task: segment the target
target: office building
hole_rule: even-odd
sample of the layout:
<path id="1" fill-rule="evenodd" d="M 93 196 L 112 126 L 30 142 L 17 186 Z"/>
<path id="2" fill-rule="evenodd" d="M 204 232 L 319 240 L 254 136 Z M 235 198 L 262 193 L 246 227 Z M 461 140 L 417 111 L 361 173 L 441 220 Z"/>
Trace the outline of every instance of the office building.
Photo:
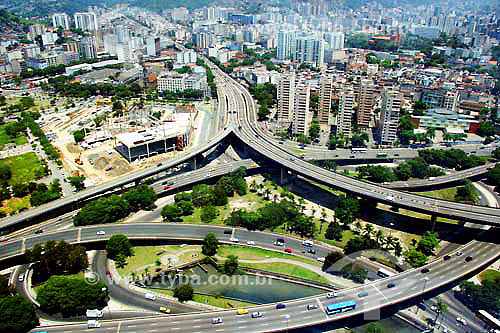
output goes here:
<path id="1" fill-rule="evenodd" d="M 460 96 L 458 90 L 441 88 L 427 88 L 422 91 L 420 101 L 426 104 L 428 108 L 443 108 L 453 112 L 457 111 L 457 108 L 459 104 Z"/>
<path id="2" fill-rule="evenodd" d="M 288 74 L 283 74 L 280 79 L 277 86 L 277 112 L 278 122 L 279 126 L 285 127 L 289 125 L 293 119 L 294 102 L 295 82 L 295 74 L 296 73 L 292 72 Z"/>
<path id="3" fill-rule="evenodd" d="M 345 86 L 342 90 L 340 95 L 339 106 L 339 110 L 337 115 L 336 124 L 336 134 L 337 138 L 342 137 L 346 139 L 350 137 L 351 134 L 352 120 L 354 114 L 355 98 L 354 89 L 350 86 Z"/>
<path id="4" fill-rule="evenodd" d="M 55 28 L 61 27 L 65 30 L 69 30 L 70 29 L 69 18 L 67 14 L 63 13 L 57 13 L 52 15 L 52 23 Z"/>
<path id="5" fill-rule="evenodd" d="M 208 33 L 204 32 L 197 32 L 192 35 L 192 41 L 195 46 L 201 49 L 208 48 L 210 43 L 209 42 L 209 37 Z"/>
<path id="6" fill-rule="evenodd" d="M 193 50 L 188 50 L 190 51 L 181 52 L 177 53 L 176 58 L 176 62 L 180 64 L 192 64 L 196 63 L 197 59 L 197 53 Z"/>
<path id="7" fill-rule="evenodd" d="M 357 124 L 360 128 L 365 129 L 369 128 L 371 119 L 374 109 L 375 102 L 378 95 L 378 89 L 371 81 L 365 80 L 360 83 L 361 84 L 357 87 L 358 101 Z"/>
<path id="8" fill-rule="evenodd" d="M 255 15 L 235 14 L 231 13 L 228 17 L 228 20 L 234 22 L 238 22 L 244 25 L 256 24 L 257 20 Z"/>
<path id="9" fill-rule="evenodd" d="M 148 37 L 147 40 L 147 55 L 152 56 L 156 56 L 159 54 L 160 48 L 160 38 L 158 37 Z"/>
<path id="10" fill-rule="evenodd" d="M 189 89 L 199 90 L 203 91 L 205 95 L 208 93 L 208 86 L 205 74 L 195 74 L 197 73 L 189 74 L 180 74 L 174 71 L 175 72 L 165 72 L 159 75 L 157 79 L 157 88 L 158 92 L 169 91 L 175 92 L 184 90 Z"/>
<path id="11" fill-rule="evenodd" d="M 85 12 L 87 13 L 75 13 L 74 16 L 75 27 L 84 31 L 96 31 L 98 28 L 96 15 L 97 14 L 89 12 Z"/>
<path id="12" fill-rule="evenodd" d="M 316 67 L 321 67 L 324 62 L 324 41 L 316 38 L 310 37 L 299 37 L 294 40 L 292 51 L 292 61 L 303 63 L 307 63 L 311 64 Z"/>
<path id="13" fill-rule="evenodd" d="M 396 90 L 386 88 L 383 94 L 382 108 L 381 113 L 379 125 L 379 140 L 380 144 L 385 145 L 390 145 L 394 144 L 397 139 L 397 132 L 399 124 L 400 115 L 401 107 L 403 99 L 403 94 Z"/>
<path id="14" fill-rule="evenodd" d="M 292 134 L 295 136 L 304 135 L 307 137 L 312 116 L 309 109 L 310 97 L 310 86 L 305 82 L 297 82 L 294 89 L 293 117 L 292 128 Z"/>
<path id="15" fill-rule="evenodd" d="M 319 100 L 319 118 L 320 124 L 328 125 L 329 123 L 331 108 L 333 93 L 333 78 L 331 77 L 323 76 L 320 81 Z"/>

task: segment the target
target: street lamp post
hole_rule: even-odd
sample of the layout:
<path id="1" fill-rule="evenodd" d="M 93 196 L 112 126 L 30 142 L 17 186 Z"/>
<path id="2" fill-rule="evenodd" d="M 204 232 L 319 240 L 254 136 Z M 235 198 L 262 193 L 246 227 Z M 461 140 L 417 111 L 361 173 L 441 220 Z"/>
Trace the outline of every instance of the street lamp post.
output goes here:
<path id="1" fill-rule="evenodd" d="M 284 316 L 286 320 L 286 332 L 288 333 L 288 324 L 290 317 L 290 316 L 291 315 L 287 314 Z"/>
<path id="2" fill-rule="evenodd" d="M 423 292 L 425 291 L 425 287 L 428 280 L 429 282 L 430 278 L 428 277 L 424 277 L 423 279 L 424 283 L 423 281 L 422 293 Z M 417 309 L 416 314 L 418 314 L 418 311 L 419 307 L 417 303 Z M 423 301 L 423 298 L 422 299 Z"/>

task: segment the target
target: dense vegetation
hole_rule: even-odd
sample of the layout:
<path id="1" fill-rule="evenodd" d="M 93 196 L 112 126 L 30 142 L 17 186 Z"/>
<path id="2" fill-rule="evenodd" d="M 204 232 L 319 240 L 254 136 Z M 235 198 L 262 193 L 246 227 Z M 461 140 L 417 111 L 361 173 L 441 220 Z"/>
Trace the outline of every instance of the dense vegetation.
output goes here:
<path id="1" fill-rule="evenodd" d="M 479 285 L 469 281 L 465 281 L 460 284 L 460 291 L 457 295 L 462 301 L 476 311 L 483 309 L 493 314 L 500 312 L 500 279 L 482 281 L 480 286 Z"/>
<path id="2" fill-rule="evenodd" d="M 117 221 L 122 218 L 126 217 L 129 213 L 137 211 L 141 209 L 147 209 L 152 208 L 156 199 L 156 192 L 150 187 L 148 185 L 142 184 L 120 195 L 115 194 L 108 197 L 104 197 L 90 202 L 85 205 L 74 218 L 74 223 L 76 226 L 107 223 L 112 223 Z"/>
<path id="3" fill-rule="evenodd" d="M 138 97 L 142 92 L 142 88 L 137 83 L 125 84 L 116 84 L 106 83 L 90 84 L 74 83 L 70 82 L 71 78 L 69 77 L 60 76 L 48 79 L 48 84 L 43 84 L 42 88 L 47 91 L 52 91 L 57 94 L 69 97 L 88 98 L 92 96 L 98 96 L 100 95 L 105 97 L 114 96 L 121 98 L 125 98 Z"/>
<path id="4" fill-rule="evenodd" d="M 87 283 L 85 280 L 78 277 L 53 276 L 39 288 L 36 299 L 40 304 L 41 310 L 49 314 L 54 314 L 61 313 L 64 317 L 68 317 L 78 315 L 84 315 L 87 309 L 101 309 L 105 306 L 108 295 L 107 289 L 102 281 L 92 284 Z"/>
<path id="5" fill-rule="evenodd" d="M 259 84 L 250 86 L 249 89 L 250 93 L 256 98 L 259 104 L 259 108 L 258 113 L 259 119 L 262 120 L 267 119 L 270 112 L 268 108 L 275 104 L 277 100 L 277 93 L 276 86 L 270 83 L 265 83 L 263 84 Z"/>
<path id="6" fill-rule="evenodd" d="M 23 297 L 18 295 L 12 296 L 0 297 L 0 333 L 23 332 L 27 332 L 39 325 L 39 321 L 37 315 L 34 305 Z"/>

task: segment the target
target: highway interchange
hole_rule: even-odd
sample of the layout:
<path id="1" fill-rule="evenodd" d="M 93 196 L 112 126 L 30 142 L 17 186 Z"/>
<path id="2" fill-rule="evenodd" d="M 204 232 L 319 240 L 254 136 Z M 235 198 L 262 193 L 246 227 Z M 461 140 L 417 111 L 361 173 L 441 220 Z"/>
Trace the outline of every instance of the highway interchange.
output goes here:
<path id="1" fill-rule="evenodd" d="M 463 247 L 464 256 L 455 256 L 446 262 L 439 258 L 426 266 L 430 272 L 422 273 L 420 269 L 410 270 L 390 278 L 375 281 L 357 288 L 342 290 L 335 302 L 350 299 L 356 300 L 359 304 L 355 311 L 331 316 L 326 315 L 323 308 L 333 301 L 322 296 L 287 302 L 286 309 L 276 310 L 274 304 L 256 307 L 263 314 L 262 318 L 250 319 L 248 315 L 236 316 L 235 311 L 224 311 L 174 316 L 165 319 L 155 318 L 128 321 L 124 320 L 105 322 L 96 332 L 115 330 L 122 332 L 170 331 L 209 332 L 231 331 L 243 330 L 247 332 L 268 332 L 313 325 L 362 313 L 404 301 L 457 280 L 495 260 L 499 256 L 498 245 L 473 241 Z M 88 198 L 134 181 L 152 176 L 213 147 L 216 142 L 232 132 L 256 151 L 295 173 L 361 196 L 367 196 L 386 203 L 438 215 L 487 224 L 500 225 L 498 209 L 459 204 L 426 198 L 385 188 L 378 185 L 359 181 L 330 172 L 301 160 L 273 143 L 265 132 L 260 131 L 255 119 L 255 108 L 252 98 L 245 89 L 224 76 L 223 95 L 228 96 L 228 129 L 217 136 L 208 144 L 165 164 L 130 177 L 96 187 L 81 195 Z M 230 236 L 223 233 L 225 227 L 179 225 L 173 224 L 143 224 L 131 225 L 121 224 L 72 229 L 2 243 L 0 247 L 0 259 L 21 255 L 25 248 L 50 239 L 62 239 L 74 243 L 102 242 L 115 233 L 129 234 L 129 238 L 140 240 L 163 239 L 183 241 L 201 240 L 208 232 L 215 232 L 218 238 L 227 242 Z M 253 239 L 259 246 L 270 247 L 276 235 L 235 229 L 232 236 L 244 241 Z M 52 327 L 50 331 L 76 331 L 87 330 L 86 325 Z M 287 245 L 297 251 L 302 246 L 298 240 L 287 239 Z M 210 319 L 217 316 L 223 318 L 223 324 L 213 325 Z M 315 302 L 319 309 L 307 310 L 305 306 Z M 394 282 L 396 286 L 387 292 L 388 281 Z M 368 295 L 362 298 L 357 294 L 362 290 L 367 291 Z M 465 264 L 465 256 L 471 256 L 473 260 Z M 100 230 L 106 231 L 105 236 L 95 235 Z M 323 253 L 317 255 L 324 255 L 329 250 L 325 248 Z M 69 200 L 82 200 L 74 197 Z"/>

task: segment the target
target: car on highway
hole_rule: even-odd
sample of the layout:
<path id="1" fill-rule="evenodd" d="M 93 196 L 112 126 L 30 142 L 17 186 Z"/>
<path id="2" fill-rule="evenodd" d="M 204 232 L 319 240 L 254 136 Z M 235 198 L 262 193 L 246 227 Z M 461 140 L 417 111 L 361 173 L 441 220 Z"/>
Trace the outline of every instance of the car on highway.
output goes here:
<path id="1" fill-rule="evenodd" d="M 43 233 L 43 229 L 39 229 L 34 232 L 35 234 L 39 234 Z"/>
<path id="2" fill-rule="evenodd" d="M 232 234 L 232 230 L 230 229 L 226 229 L 225 231 L 224 229 L 224 234 Z"/>
<path id="3" fill-rule="evenodd" d="M 276 246 L 284 246 L 285 240 L 284 242 L 284 238 L 277 238 L 275 242 L 273 244 Z"/>
<path id="4" fill-rule="evenodd" d="M 308 247 L 312 247 L 314 245 L 313 241 L 309 240 L 304 240 L 303 242 L 302 240 L 302 245 Z"/>
<path id="5" fill-rule="evenodd" d="M 156 300 L 156 296 L 154 294 L 150 293 L 146 293 L 145 296 L 145 298 L 150 300 L 154 301 Z"/>
<path id="6" fill-rule="evenodd" d="M 457 322 L 463 325 L 467 325 L 467 324 L 466 320 L 460 317 L 457 317 L 456 320 Z"/>
<path id="7" fill-rule="evenodd" d="M 319 257 L 315 259 L 320 262 L 325 262 L 326 258 L 324 257 Z"/>
<path id="8" fill-rule="evenodd" d="M 255 241 L 252 241 L 250 240 L 246 242 L 248 246 L 249 245 L 255 245 Z"/>
<path id="9" fill-rule="evenodd" d="M 264 315 L 260 312 L 252 312 L 251 315 L 252 318 L 259 318 L 263 316 Z"/>
<path id="10" fill-rule="evenodd" d="M 387 284 L 387 288 L 391 288 L 395 287 L 396 284 L 394 282 L 390 282 Z"/>
<path id="11" fill-rule="evenodd" d="M 230 241 L 234 243 L 239 243 L 239 239 L 237 238 L 232 238 L 234 237 L 230 238 Z"/>
<path id="12" fill-rule="evenodd" d="M 474 259 L 473 258 L 472 256 L 467 256 L 465 259 L 466 262 L 469 262 Z"/>
<path id="13" fill-rule="evenodd" d="M 445 255 L 443 259 L 445 260 L 449 260 L 451 257 L 449 255 Z"/>
<path id="14" fill-rule="evenodd" d="M 284 309 L 286 308 L 286 304 L 282 303 L 278 303 L 277 305 L 276 303 L 276 309 Z"/>
<path id="15" fill-rule="evenodd" d="M 307 306 L 307 310 L 313 310 L 318 308 L 318 305 L 316 304 L 308 304 Z"/>
<path id="16" fill-rule="evenodd" d="M 368 296 L 368 292 L 366 291 L 362 291 L 358 293 L 358 297 L 364 297 Z"/>
<path id="17" fill-rule="evenodd" d="M 429 269 L 427 268 L 423 268 L 421 271 L 421 273 L 425 273 L 424 274 L 429 272 Z"/>
<path id="18" fill-rule="evenodd" d="M 171 309 L 165 306 L 161 306 L 160 308 L 160 312 L 167 313 L 167 314 L 171 313 Z"/>
<path id="19" fill-rule="evenodd" d="M 248 310 L 243 308 L 239 308 L 238 310 L 237 308 L 236 314 L 239 315 L 248 314 L 249 312 Z"/>
<path id="20" fill-rule="evenodd" d="M 285 248 L 284 251 L 288 253 L 292 253 L 292 249 L 290 248 Z"/>
<path id="21" fill-rule="evenodd" d="M 172 188 L 170 185 L 164 185 L 163 190 L 168 190 Z"/>
<path id="22" fill-rule="evenodd" d="M 216 318 L 212 318 L 212 324 L 219 324 L 223 323 L 223 321 L 221 317 L 214 317 Z"/>
<path id="23" fill-rule="evenodd" d="M 105 235 L 105 231 L 101 230 L 99 231 L 97 231 L 96 234 L 97 236 L 101 236 Z"/>
<path id="24" fill-rule="evenodd" d="M 338 293 L 336 292 L 328 292 L 326 296 L 328 299 L 338 297 Z"/>
<path id="25" fill-rule="evenodd" d="M 463 255 L 463 251 L 460 250 L 456 252 L 456 256 L 462 256 Z"/>
<path id="26" fill-rule="evenodd" d="M 23 282 L 24 280 L 24 275 L 19 275 L 18 280 L 19 282 Z"/>
<path id="27" fill-rule="evenodd" d="M 385 198 L 389 201 L 393 201 L 394 199 L 395 198 L 391 195 L 389 195 Z"/>
<path id="28" fill-rule="evenodd" d="M 289 158 L 290 161 L 294 161 L 295 159 L 292 157 Z"/>
<path id="29" fill-rule="evenodd" d="M 316 254 L 316 250 L 317 249 L 311 248 L 307 250 L 307 253 L 314 254 Z"/>

